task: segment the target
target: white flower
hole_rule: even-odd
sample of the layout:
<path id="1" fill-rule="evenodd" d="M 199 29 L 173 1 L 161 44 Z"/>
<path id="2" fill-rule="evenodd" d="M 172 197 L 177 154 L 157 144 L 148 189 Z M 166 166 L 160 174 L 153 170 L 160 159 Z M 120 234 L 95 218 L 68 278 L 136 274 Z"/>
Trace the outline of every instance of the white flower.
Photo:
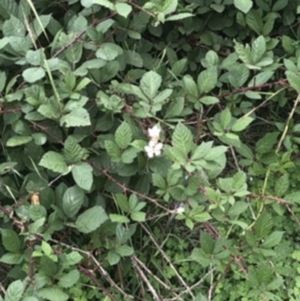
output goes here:
<path id="1" fill-rule="evenodd" d="M 152 141 L 157 142 L 159 141 L 159 138 L 161 130 L 156 124 L 153 128 L 149 128 L 148 131 L 149 136 Z"/>
<path id="2" fill-rule="evenodd" d="M 146 152 L 148 157 L 151 158 L 155 157 L 154 156 L 153 148 L 152 148 L 148 145 L 146 146 L 144 147 L 146 148 L 144 148 Z"/>
<path id="3" fill-rule="evenodd" d="M 185 209 L 184 203 L 180 202 L 182 203 L 178 204 L 177 209 L 176 207 L 173 211 L 174 214 L 178 214 L 180 215 L 184 213 Z"/>
<path id="4" fill-rule="evenodd" d="M 161 143 L 157 143 L 154 147 L 154 154 L 157 156 L 161 155 L 162 147 L 163 149 L 163 144 Z"/>
<path id="5" fill-rule="evenodd" d="M 181 207 L 177 208 L 174 210 L 176 214 L 183 214 L 185 210 L 185 208 L 184 207 Z"/>
<path id="6" fill-rule="evenodd" d="M 161 143 L 156 143 L 156 142 L 151 140 L 147 146 L 145 146 L 145 150 L 149 158 L 154 158 L 152 157 L 157 156 L 161 155 L 162 147 L 163 149 L 163 144 Z"/>

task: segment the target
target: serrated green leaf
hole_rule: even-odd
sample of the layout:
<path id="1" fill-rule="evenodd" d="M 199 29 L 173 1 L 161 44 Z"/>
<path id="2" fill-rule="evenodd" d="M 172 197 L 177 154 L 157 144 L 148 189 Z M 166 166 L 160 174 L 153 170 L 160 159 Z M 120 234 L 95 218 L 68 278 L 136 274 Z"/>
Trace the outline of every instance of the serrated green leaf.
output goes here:
<path id="1" fill-rule="evenodd" d="M 132 147 L 127 148 L 122 154 L 121 159 L 122 162 L 127 164 L 131 164 L 137 156 L 137 155 L 139 152 L 136 148 Z"/>
<path id="2" fill-rule="evenodd" d="M 266 237 L 269 233 L 273 226 L 273 223 L 271 215 L 265 212 L 261 214 L 256 221 L 255 226 L 254 224 L 255 235 L 257 239 L 265 239 Z"/>
<path id="3" fill-rule="evenodd" d="M 40 205 L 34 204 L 35 205 L 31 205 L 29 209 L 29 215 L 32 220 L 35 221 L 43 217 L 45 217 L 47 216 L 47 212 L 46 208 Z"/>
<path id="4" fill-rule="evenodd" d="M 129 4 L 125 3 L 117 3 L 116 2 L 115 7 L 117 13 L 125 18 L 127 18 L 130 13 L 131 13 L 132 9 L 132 8 Z"/>
<path id="5" fill-rule="evenodd" d="M 248 85 L 251 86 L 257 85 L 257 86 L 265 84 L 274 74 L 274 72 L 272 71 L 264 71 L 255 75 L 251 80 Z M 248 92 L 250 92 L 249 90 Z"/>
<path id="6" fill-rule="evenodd" d="M 218 75 L 217 68 L 215 67 L 211 67 L 206 70 L 202 71 L 199 75 L 197 80 L 198 86 L 200 93 L 207 93 L 214 89 L 217 84 L 218 80 Z"/>
<path id="7" fill-rule="evenodd" d="M 128 147 L 132 140 L 132 132 L 130 127 L 127 122 L 123 122 L 117 129 L 115 133 L 115 138 L 116 142 L 121 149 L 124 149 Z"/>
<path id="8" fill-rule="evenodd" d="M 5 301 L 17 301 L 21 300 L 23 293 L 24 289 L 25 289 L 24 285 L 21 280 L 17 280 L 13 282 L 8 286 L 5 296 Z"/>
<path id="9" fill-rule="evenodd" d="M 183 84 L 186 91 L 188 95 L 192 95 L 193 97 L 198 98 L 199 94 L 198 92 L 198 88 L 196 83 L 193 78 L 189 75 L 185 75 L 182 80 L 183 80 Z"/>
<path id="10" fill-rule="evenodd" d="M 221 112 L 220 115 L 220 121 L 222 128 L 222 129 L 226 130 L 229 126 L 231 122 L 232 116 L 229 108 L 227 108 Z"/>
<path id="11" fill-rule="evenodd" d="M 235 7 L 239 10 L 246 14 L 247 13 L 249 12 L 253 5 L 253 1 L 251 0 L 234 0 L 233 2 Z"/>
<path id="12" fill-rule="evenodd" d="M 45 223 L 46 219 L 47 218 L 43 217 L 39 219 L 30 224 L 29 224 L 28 228 L 30 233 L 33 234 L 35 234 L 39 232 L 41 228 Z"/>
<path id="13" fill-rule="evenodd" d="M 168 153 L 169 151 L 171 155 L 173 160 L 177 162 L 181 165 L 187 164 L 186 163 L 187 159 L 187 155 L 183 151 L 179 149 L 174 147 L 175 148 L 168 149 Z M 177 167 L 176 169 L 178 169 Z"/>
<path id="14" fill-rule="evenodd" d="M 72 136 L 68 136 L 64 143 L 64 145 L 63 152 L 67 162 L 70 163 L 76 163 L 80 161 L 85 158 L 85 157 L 88 154 L 86 150 L 80 146 L 77 140 Z"/>
<path id="15" fill-rule="evenodd" d="M 75 108 L 75 109 L 70 112 L 70 113 L 63 116 L 60 120 L 60 124 L 61 126 L 65 125 L 67 127 L 79 127 L 92 125 L 91 124 L 90 116 L 87 110 L 83 108 Z"/>
<path id="16" fill-rule="evenodd" d="M 213 96 L 205 96 L 201 98 L 200 99 L 199 101 L 204 104 L 207 105 L 212 105 L 220 102 L 218 98 Z"/>
<path id="17" fill-rule="evenodd" d="M 197 262 L 202 265 L 200 266 L 207 267 L 211 264 L 211 259 L 209 258 L 207 258 L 207 256 L 203 250 L 199 248 L 194 248 L 190 256 L 188 257 L 192 260 Z"/>
<path id="18" fill-rule="evenodd" d="M 275 231 L 269 235 L 265 240 L 262 245 L 263 248 L 270 248 L 274 247 L 280 243 L 282 239 L 284 232 L 285 231 Z"/>
<path id="19" fill-rule="evenodd" d="M 4 36 L 10 37 L 13 36 L 20 37 L 24 37 L 26 33 L 26 29 L 22 21 L 11 14 L 10 17 L 10 19 L 5 21 L 2 26 L 2 28 Z"/>
<path id="20" fill-rule="evenodd" d="M 140 202 L 134 207 L 133 211 L 136 212 L 138 212 L 144 208 L 147 204 L 146 202 Z"/>
<path id="21" fill-rule="evenodd" d="M 46 256 L 50 256 L 53 252 L 52 248 L 51 248 L 50 244 L 45 241 L 42 241 L 41 248 L 43 252 Z"/>
<path id="22" fill-rule="evenodd" d="M 6 253 L 0 258 L 0 262 L 11 265 L 18 264 L 20 264 L 23 260 L 23 256 L 22 254 L 14 253 Z"/>
<path id="23" fill-rule="evenodd" d="M 20 242 L 18 234 L 13 230 L 9 229 L 1 229 L 2 243 L 5 249 L 8 251 L 15 253 L 19 252 L 20 246 Z"/>
<path id="24" fill-rule="evenodd" d="M 129 212 L 130 210 L 129 201 L 128 203 L 127 197 L 123 194 L 116 194 L 115 197 L 115 199 L 118 205 L 121 209 L 122 210 L 125 212 Z"/>
<path id="25" fill-rule="evenodd" d="M 161 2 L 162 4 L 160 8 L 160 11 L 165 15 L 172 13 L 175 11 L 178 4 L 178 0 L 166 0 L 163 2 Z"/>
<path id="26" fill-rule="evenodd" d="M 295 50 L 295 43 L 294 45 L 295 41 L 292 38 L 286 35 L 282 35 L 281 39 L 282 45 L 285 51 L 290 54 L 293 54 Z M 298 71 L 296 70 L 290 70 L 293 71 Z M 288 67 L 287 69 L 289 69 Z"/>
<path id="27" fill-rule="evenodd" d="M 80 262 L 83 258 L 78 252 L 74 251 L 72 251 L 72 252 L 66 255 L 66 263 L 70 265 L 75 265 L 79 263 L 80 263 Z"/>
<path id="28" fill-rule="evenodd" d="M 261 34 L 263 27 L 263 22 L 261 16 L 258 11 L 259 10 L 250 10 L 246 15 L 246 21 L 247 25 L 259 35 Z M 239 0 L 235 0 L 237 1 Z"/>
<path id="29" fill-rule="evenodd" d="M 108 219 L 108 217 L 104 210 L 101 206 L 94 206 L 83 213 L 79 215 L 76 221 L 76 226 L 79 231 L 83 233 L 89 233 L 95 230 Z"/>
<path id="30" fill-rule="evenodd" d="M 58 153 L 51 151 L 47 151 L 49 152 L 45 153 L 39 163 L 39 165 L 54 172 L 60 173 L 63 174 L 67 172 L 68 171 L 68 167 L 66 164 L 62 155 Z"/>
<path id="31" fill-rule="evenodd" d="M 93 5 L 94 4 L 95 4 L 105 7 L 109 9 L 114 10 L 114 6 L 113 3 L 108 0 L 81 0 L 81 2 L 82 6 L 87 7 L 89 7 Z"/>
<path id="32" fill-rule="evenodd" d="M 93 60 L 88 60 L 84 62 L 81 66 L 74 71 L 74 75 L 79 76 L 83 76 L 87 75 L 89 69 L 95 69 L 95 68 L 99 69 L 106 65 L 107 62 L 101 59 L 91 59 Z"/>
<path id="33" fill-rule="evenodd" d="M 186 69 L 188 61 L 186 58 L 183 58 L 183 59 L 175 61 L 172 67 L 171 72 L 173 75 L 178 76 Z"/>
<path id="34" fill-rule="evenodd" d="M 176 14 L 169 17 L 164 20 L 167 21 L 174 21 L 181 20 L 187 18 L 195 16 L 191 13 L 178 13 L 180 14 Z"/>
<path id="35" fill-rule="evenodd" d="M 143 59 L 141 55 L 139 53 L 132 50 L 124 50 L 124 52 L 126 59 L 127 64 L 129 64 L 138 68 L 142 68 L 143 66 Z"/>
<path id="36" fill-rule="evenodd" d="M 31 136 L 13 136 L 7 140 L 6 145 L 8 147 L 14 147 L 26 144 L 33 140 Z"/>
<path id="37" fill-rule="evenodd" d="M 228 214 L 230 216 L 235 217 L 239 215 L 245 211 L 246 211 L 249 206 L 249 204 L 245 202 L 241 201 L 240 201 L 238 202 L 237 202 L 229 209 Z"/>
<path id="38" fill-rule="evenodd" d="M 27 69 L 23 71 L 22 75 L 25 81 L 29 82 L 27 83 L 32 83 L 36 82 L 41 79 L 45 77 L 46 73 L 44 69 L 41 67 L 30 67 L 32 68 L 27 68 Z"/>
<path id="39" fill-rule="evenodd" d="M 191 220 L 193 219 L 187 218 L 186 217 L 185 222 L 186 226 L 190 229 L 193 230 L 194 226 L 194 222 Z"/>
<path id="40" fill-rule="evenodd" d="M 37 145 L 44 145 L 47 141 L 47 135 L 43 133 L 33 133 L 32 136 L 33 140 L 34 138 L 34 143 Z"/>
<path id="41" fill-rule="evenodd" d="M 208 142 L 202 142 L 194 151 L 191 158 L 192 161 L 199 160 L 201 159 L 208 154 L 212 147 L 213 143 L 212 141 Z"/>
<path id="42" fill-rule="evenodd" d="M 251 58 L 251 51 L 249 45 L 245 46 L 237 42 L 235 42 L 235 50 L 239 56 L 240 59 L 246 64 L 250 64 L 252 63 Z"/>
<path id="43" fill-rule="evenodd" d="M 200 222 L 204 222 L 210 220 L 212 218 L 208 212 L 191 212 L 190 217 L 195 221 Z"/>
<path id="44" fill-rule="evenodd" d="M 236 190 L 238 190 L 242 188 L 246 183 L 246 174 L 244 172 L 240 171 L 235 174 L 234 175 L 232 179 L 233 181 L 233 188 Z"/>
<path id="45" fill-rule="evenodd" d="M 153 71 L 148 71 L 150 72 L 145 73 L 142 78 L 140 82 L 140 87 L 144 94 L 146 96 L 150 99 L 153 99 L 157 94 L 162 82 L 162 78 L 160 75 Z"/>
<path id="46" fill-rule="evenodd" d="M 127 217 L 122 215 L 116 214 L 110 214 L 109 217 L 112 222 L 121 223 L 129 223 L 130 221 L 131 220 Z"/>
<path id="47" fill-rule="evenodd" d="M 288 191 L 289 187 L 289 175 L 290 174 L 286 173 L 276 180 L 275 187 L 275 192 L 276 196 L 281 197 Z"/>
<path id="48" fill-rule="evenodd" d="M 207 232 L 201 231 L 200 236 L 200 245 L 202 250 L 207 254 L 212 254 L 215 246 L 215 242 L 213 237 L 209 234 Z"/>
<path id="49" fill-rule="evenodd" d="M 287 70 L 285 73 L 286 76 L 290 85 L 298 92 L 296 93 L 300 93 L 300 76 L 299 74 L 292 71 Z"/>
<path id="50" fill-rule="evenodd" d="M 272 10 L 273 12 L 281 10 L 286 7 L 289 1 L 287 0 L 277 0 L 274 4 L 272 8 Z"/>
<path id="51" fill-rule="evenodd" d="M 116 250 L 116 251 L 119 255 L 123 257 L 124 256 L 129 256 L 133 254 L 134 252 L 133 248 L 129 246 L 125 245 L 121 245 L 123 246 L 119 246 Z"/>
<path id="52" fill-rule="evenodd" d="M 89 164 L 84 162 L 82 162 L 75 164 L 72 168 L 72 175 L 74 180 L 79 187 L 83 189 L 88 191 L 91 189 L 93 182 L 93 169 Z"/>
<path id="53" fill-rule="evenodd" d="M 75 91 L 78 91 L 79 92 L 85 88 L 91 81 L 89 78 L 85 77 L 86 78 L 82 78 L 82 79 L 77 85 L 75 89 Z"/>
<path id="54" fill-rule="evenodd" d="M 179 97 L 174 100 L 174 101 L 169 104 L 165 117 L 166 118 L 171 118 L 173 117 L 180 116 L 184 109 L 184 103 L 185 101 L 183 97 Z"/>
<path id="55" fill-rule="evenodd" d="M 73 285 L 77 283 L 80 277 L 80 274 L 78 270 L 76 269 L 74 269 L 60 277 L 58 284 L 61 287 L 65 288 L 69 288 L 73 286 Z"/>
<path id="56" fill-rule="evenodd" d="M 159 108 L 161 108 L 161 105 L 163 105 L 166 99 L 168 99 L 171 95 L 173 91 L 172 89 L 166 89 L 160 92 L 153 98 L 153 103 L 155 107 L 155 105 Z M 158 109 L 154 110 L 157 111 L 158 111 Z M 158 106 L 159 104 L 160 106 Z"/>
<path id="57" fill-rule="evenodd" d="M 266 51 L 266 42 L 264 37 L 263 36 L 259 36 L 258 38 L 254 40 L 251 46 L 252 46 L 251 53 L 252 61 L 254 64 L 256 63 L 262 58 Z"/>
<path id="58" fill-rule="evenodd" d="M 129 207 L 131 211 L 133 211 L 137 205 L 139 200 L 138 199 L 136 195 L 137 194 L 131 194 L 129 198 Z"/>
<path id="59" fill-rule="evenodd" d="M 69 217 L 74 217 L 78 212 L 82 206 L 84 202 L 85 195 L 82 189 L 77 186 L 73 186 L 73 187 L 68 188 L 65 192 L 63 196 L 62 203 L 62 207 L 65 214 Z"/>
<path id="60" fill-rule="evenodd" d="M 26 53 L 26 59 L 28 63 L 32 65 L 37 66 L 41 65 L 43 61 L 43 53 L 41 49 L 37 49 L 39 50 L 28 50 Z"/>
<path id="61" fill-rule="evenodd" d="M 120 65 L 119 62 L 114 60 L 115 61 L 109 61 L 101 70 L 101 78 L 99 82 L 102 83 L 106 82 L 115 77 L 118 73 L 120 69 Z"/>
<path id="62" fill-rule="evenodd" d="M 61 290 L 58 288 L 53 287 L 49 288 L 43 288 L 39 290 L 38 289 L 37 295 L 40 297 L 50 301 L 65 301 L 69 299 L 69 296 Z"/>
<path id="63" fill-rule="evenodd" d="M 121 161 L 121 155 L 122 157 L 121 151 L 116 143 L 112 141 L 106 140 L 104 144 L 105 144 L 105 148 L 107 152 L 107 153 L 110 157 L 113 162 L 117 162 Z"/>
<path id="64" fill-rule="evenodd" d="M 130 215 L 131 219 L 134 221 L 140 222 L 144 222 L 146 219 L 146 213 L 142 212 L 132 212 Z"/>
<path id="65" fill-rule="evenodd" d="M 96 51 L 96 57 L 102 59 L 106 61 L 111 61 L 115 59 L 120 55 L 123 53 L 123 49 L 119 46 L 117 44 L 111 43 L 103 43 L 100 48 Z M 129 5 L 124 3 L 124 4 L 129 6 Z"/>
<path id="66" fill-rule="evenodd" d="M 46 28 L 49 24 L 52 17 L 52 15 L 50 14 L 46 15 L 41 15 L 33 21 L 33 26 L 34 34 L 36 37 L 40 36 L 41 33 L 45 33 L 45 30 Z M 45 35 L 47 36 L 46 33 Z"/>
<path id="67" fill-rule="evenodd" d="M 58 108 L 53 103 L 49 102 L 47 103 L 49 104 L 42 104 L 38 109 L 38 113 L 39 113 L 45 117 L 51 119 L 56 119 L 60 117 L 60 113 Z"/>
<path id="68" fill-rule="evenodd" d="M 273 277 L 273 269 L 269 264 L 264 262 L 264 263 L 259 266 L 256 271 L 257 278 L 260 284 L 266 285 L 270 283 L 270 282 Z"/>
<path id="69" fill-rule="evenodd" d="M 260 139 L 256 142 L 256 152 L 261 154 L 266 153 L 274 149 L 274 146 L 278 139 L 279 133 L 280 132 L 271 132 L 267 133 Z"/>
<path id="70" fill-rule="evenodd" d="M 121 258 L 119 254 L 114 251 L 109 251 L 107 255 L 107 259 L 110 265 L 114 265 L 118 263 L 119 262 Z"/>
<path id="71" fill-rule="evenodd" d="M 172 187 L 168 189 L 168 191 L 172 197 L 173 198 L 177 201 L 182 201 L 186 198 L 185 191 L 185 187 L 181 186 L 183 185 L 178 185 L 173 187 Z"/>
<path id="72" fill-rule="evenodd" d="M 227 151 L 228 147 L 222 146 L 217 146 L 215 147 L 214 147 L 205 155 L 204 160 L 211 161 L 215 161 L 213 160 L 217 159 Z"/>
<path id="73" fill-rule="evenodd" d="M 244 130 L 254 119 L 254 118 L 247 116 L 245 117 L 243 117 L 237 120 L 236 120 L 231 129 L 232 131 L 237 132 Z"/>
<path id="74" fill-rule="evenodd" d="M 172 170 L 172 169 L 168 171 L 167 178 L 167 182 L 169 186 L 171 186 L 175 185 L 182 179 L 183 175 L 181 170 L 177 171 L 179 170 Z"/>
<path id="75" fill-rule="evenodd" d="M 194 145 L 193 140 L 193 136 L 191 132 L 186 126 L 181 123 L 179 123 L 176 127 L 173 133 L 172 138 L 172 145 L 176 148 L 182 152 L 186 155 L 191 151 Z"/>

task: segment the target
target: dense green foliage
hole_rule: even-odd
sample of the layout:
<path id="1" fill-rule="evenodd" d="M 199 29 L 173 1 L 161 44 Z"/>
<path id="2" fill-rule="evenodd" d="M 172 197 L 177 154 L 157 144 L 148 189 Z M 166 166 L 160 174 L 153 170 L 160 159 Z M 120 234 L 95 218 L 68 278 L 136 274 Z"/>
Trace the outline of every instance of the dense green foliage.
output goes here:
<path id="1" fill-rule="evenodd" d="M 0 165 L 0 277 L 1 288 L 0 301 L 52 301 L 193 300 L 197 301 L 250 300 L 299 300 L 300 284 L 300 248 L 298 242 L 300 191 L 299 156 L 300 134 L 300 27 L 300 1 L 276 0 L 94 0 L 0 0 L 0 112 L 1 142 Z"/>

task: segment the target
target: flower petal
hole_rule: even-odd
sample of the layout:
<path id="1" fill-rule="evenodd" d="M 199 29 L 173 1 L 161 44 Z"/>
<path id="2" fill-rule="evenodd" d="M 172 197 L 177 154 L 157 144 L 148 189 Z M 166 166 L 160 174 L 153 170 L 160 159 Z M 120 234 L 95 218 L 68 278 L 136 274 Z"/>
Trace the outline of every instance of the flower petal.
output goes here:
<path id="1" fill-rule="evenodd" d="M 159 139 L 160 134 L 161 130 L 159 127 L 155 125 L 153 128 L 149 128 L 148 131 L 149 137 L 152 139 L 150 140 L 154 140 L 158 141 Z"/>

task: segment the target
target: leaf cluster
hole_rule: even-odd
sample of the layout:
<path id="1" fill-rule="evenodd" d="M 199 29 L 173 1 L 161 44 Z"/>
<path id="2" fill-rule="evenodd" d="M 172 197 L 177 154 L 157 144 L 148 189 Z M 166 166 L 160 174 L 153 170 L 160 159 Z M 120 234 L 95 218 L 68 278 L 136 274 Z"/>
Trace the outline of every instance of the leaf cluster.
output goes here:
<path id="1" fill-rule="evenodd" d="M 63 1 L 33 0 L 2 0 L 0 4 L 0 143 L 0 263 L 1 301 L 130 300 L 283 300 L 297 300 L 299 293 L 299 262 L 298 237 L 300 192 L 299 188 L 300 102 L 299 16 L 300 6 L 297 1 L 277 0 L 226 0 L 186 1 L 182 0 L 148 1 L 73 0 Z M 155 146 L 158 142 L 162 148 L 157 156 L 148 156 L 145 147 Z M 150 133 L 155 130 L 160 133 L 153 138 Z"/>

